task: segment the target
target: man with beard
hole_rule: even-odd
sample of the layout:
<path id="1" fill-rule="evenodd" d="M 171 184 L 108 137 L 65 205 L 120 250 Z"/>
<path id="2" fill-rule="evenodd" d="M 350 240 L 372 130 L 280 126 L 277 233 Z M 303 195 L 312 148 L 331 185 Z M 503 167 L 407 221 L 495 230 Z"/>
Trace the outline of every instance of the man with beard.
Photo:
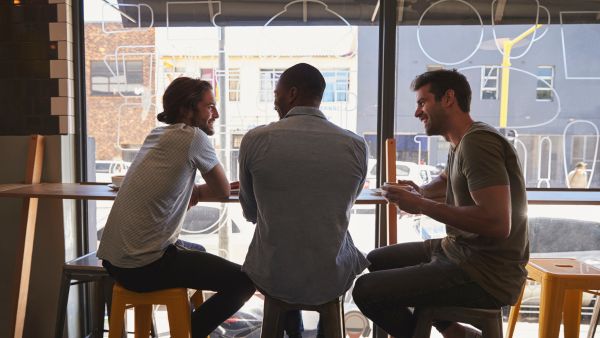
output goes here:
<path id="1" fill-rule="evenodd" d="M 474 122 L 470 115 L 471 89 L 465 77 L 456 71 L 440 70 L 423 73 L 413 81 L 412 88 L 416 93 L 417 103 L 415 115 L 423 124 L 428 135 L 441 135 L 451 144 L 446 171 L 429 183 L 421 186 L 408 181 L 401 181 L 396 185 L 383 186 L 385 198 L 405 212 L 425 215 L 446 224 L 447 237 L 420 242 L 399 244 L 374 250 L 368 256 L 371 272 L 358 279 L 354 289 L 354 300 L 365 315 L 394 337 L 412 337 L 419 308 L 433 306 L 456 306 L 495 309 L 515 303 L 522 289 L 527 273 L 525 269 L 529 254 L 527 223 L 527 204 L 525 186 L 520 163 L 514 148 L 496 129 L 482 122 Z M 436 322 L 435 327 L 446 337 L 481 337 L 479 332 L 451 322 Z M 415 307 L 415 315 L 407 308 Z"/>
<path id="2" fill-rule="evenodd" d="M 319 109 L 325 87 L 325 81 L 319 70 L 305 62 L 289 67 L 281 76 L 276 86 L 274 104 L 281 121 L 253 129 L 244 136 L 240 149 L 240 201 L 246 218 L 257 225 L 243 267 L 258 289 L 269 296 L 291 304 L 320 305 L 334 300 L 350 288 L 354 279 L 369 263 L 354 245 L 348 230 L 350 211 L 365 182 L 367 167 L 367 146 L 363 138 L 330 122 Z M 287 315 L 286 332 L 290 338 L 300 337 L 300 311 L 293 311 Z M 320 324 L 318 337 L 322 337 L 323 331 Z"/>
<path id="3" fill-rule="evenodd" d="M 230 193 L 230 185 L 208 136 L 214 134 L 213 122 L 219 117 L 212 88 L 209 82 L 183 77 L 174 80 L 165 91 L 163 98 L 164 111 L 157 116 L 158 120 L 168 125 L 154 128 L 147 137 L 129 169 L 110 212 L 97 254 L 110 275 L 127 289 L 138 292 L 146 292 L 172 288 L 185 288 L 216 291 L 214 295 L 192 313 L 192 334 L 194 338 L 208 336 L 214 329 L 238 310 L 254 294 L 254 286 L 238 265 L 219 257 L 206 253 L 203 246 L 178 240 L 186 210 L 203 199 L 228 197 Z M 200 185 L 194 184 L 197 169 L 207 183 Z"/>

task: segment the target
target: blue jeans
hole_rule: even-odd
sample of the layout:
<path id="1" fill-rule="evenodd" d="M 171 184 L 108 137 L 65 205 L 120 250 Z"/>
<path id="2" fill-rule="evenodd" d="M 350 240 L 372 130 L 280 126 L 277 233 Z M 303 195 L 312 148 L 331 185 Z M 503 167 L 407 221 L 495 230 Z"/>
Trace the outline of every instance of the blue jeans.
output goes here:
<path id="1" fill-rule="evenodd" d="M 411 338 L 416 325 L 416 317 L 408 307 L 437 306 L 454 306 L 497 309 L 503 305 L 471 279 L 460 267 L 449 260 L 443 253 L 440 240 L 429 240 L 424 242 L 406 243 L 380 248 L 369 253 L 368 258 L 371 263 L 369 268 L 371 272 L 362 276 L 356 281 L 353 293 L 354 300 L 359 309 L 377 325 L 396 338 Z M 440 332 L 446 329 L 451 323 L 447 322 L 438 322 L 433 324 Z"/>

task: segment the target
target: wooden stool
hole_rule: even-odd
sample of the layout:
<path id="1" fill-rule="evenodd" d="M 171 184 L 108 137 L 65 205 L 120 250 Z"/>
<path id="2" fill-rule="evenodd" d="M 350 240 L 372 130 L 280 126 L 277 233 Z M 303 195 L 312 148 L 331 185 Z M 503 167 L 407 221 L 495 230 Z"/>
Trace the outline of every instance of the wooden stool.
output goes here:
<path id="1" fill-rule="evenodd" d="M 417 324 L 413 338 L 426 338 L 430 337 L 432 322 L 439 320 L 464 323 L 470 324 L 482 330 L 482 336 L 488 338 L 502 338 L 502 316 L 501 309 L 484 309 L 457 307 L 427 307 L 418 309 Z"/>
<path id="2" fill-rule="evenodd" d="M 564 338 L 574 338 L 579 336 L 579 328 L 581 316 L 582 292 L 585 290 L 600 289 L 600 270 L 590 265 L 568 258 L 532 258 L 527 265 L 528 278 L 536 281 L 541 284 L 539 315 L 539 328 L 538 337 L 543 338 L 554 338 L 559 336 L 561 317 L 564 324 Z M 511 309 L 508 325 L 508 338 L 512 337 L 519 313 L 523 292 L 517 302 Z"/>
<path id="3" fill-rule="evenodd" d="M 265 295 L 263 323 L 261 333 L 261 338 L 284 338 L 284 328 L 286 315 L 288 311 L 295 310 L 302 310 L 315 311 L 319 313 L 325 337 L 330 338 L 344 338 L 343 309 L 343 303 L 338 299 L 319 305 L 312 305 L 290 304 Z"/>
<path id="4" fill-rule="evenodd" d="M 203 300 L 202 293 L 199 289 L 192 298 L 192 303 L 191 305 L 186 288 L 178 288 L 168 289 L 150 292 L 135 292 L 127 290 L 119 284 L 115 282 L 112 295 L 112 308 L 110 322 L 109 338 L 119 338 L 124 328 L 124 318 L 126 307 L 134 307 L 135 315 L 135 337 L 149 337 L 151 328 L 153 305 L 166 305 L 168 314 L 170 332 L 172 338 L 187 338 L 191 337 L 191 307 L 193 303 L 194 309 L 202 304 Z"/>
<path id="5" fill-rule="evenodd" d="M 596 293 L 595 305 L 593 311 L 592 317 L 590 321 L 588 334 L 588 338 L 594 338 L 594 337 L 599 320 L 600 314 L 600 296 Z"/>

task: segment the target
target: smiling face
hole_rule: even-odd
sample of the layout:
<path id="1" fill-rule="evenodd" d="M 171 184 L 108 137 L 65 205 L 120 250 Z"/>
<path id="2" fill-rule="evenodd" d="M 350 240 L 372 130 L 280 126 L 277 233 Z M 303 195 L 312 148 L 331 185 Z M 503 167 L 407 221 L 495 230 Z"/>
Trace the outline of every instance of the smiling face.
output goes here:
<path id="1" fill-rule="evenodd" d="M 219 116 L 216 106 L 215 98 L 212 90 L 206 90 L 202 96 L 202 100 L 198 102 L 195 108 L 195 111 L 190 111 L 189 125 L 200 128 L 202 130 L 208 135 L 214 135 L 214 122 Z"/>
<path id="2" fill-rule="evenodd" d="M 430 92 L 430 84 L 427 84 L 416 90 L 416 95 L 417 107 L 414 116 L 423 122 L 426 133 L 430 136 L 433 135 L 443 135 L 446 133 L 446 129 L 448 125 L 448 115 L 442 104 L 444 98 L 437 102 L 434 94 Z"/>

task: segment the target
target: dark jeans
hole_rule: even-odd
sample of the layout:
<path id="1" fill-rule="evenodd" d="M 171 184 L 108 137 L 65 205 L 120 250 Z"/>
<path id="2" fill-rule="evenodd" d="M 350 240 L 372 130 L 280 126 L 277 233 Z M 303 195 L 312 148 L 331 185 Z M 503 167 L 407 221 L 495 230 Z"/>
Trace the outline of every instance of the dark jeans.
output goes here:
<path id="1" fill-rule="evenodd" d="M 416 323 L 416 316 L 408 307 L 441 306 L 454 306 L 497 309 L 503 305 L 483 289 L 474 281 L 457 265 L 451 262 L 443 253 L 439 240 L 430 240 L 425 242 L 405 243 L 376 249 L 368 255 L 371 273 L 363 275 L 356 281 L 353 293 L 354 301 L 363 313 L 389 334 L 397 338 L 412 337 Z M 444 322 L 433 323 L 440 333 L 452 323 Z"/>
<path id="2" fill-rule="evenodd" d="M 255 290 L 253 283 L 241 270 L 241 266 L 217 256 L 205 252 L 204 248 L 199 245 L 178 240 L 175 245 L 169 246 L 163 256 L 153 263 L 137 268 L 120 268 L 112 265 L 107 261 L 103 261 L 104 266 L 113 278 L 127 289 L 138 292 L 147 292 L 170 288 L 186 288 L 215 291 L 216 293 L 202 304 L 199 308 L 192 313 L 192 337 L 197 338 L 207 336 L 224 321 L 236 312 L 253 294 Z"/>

